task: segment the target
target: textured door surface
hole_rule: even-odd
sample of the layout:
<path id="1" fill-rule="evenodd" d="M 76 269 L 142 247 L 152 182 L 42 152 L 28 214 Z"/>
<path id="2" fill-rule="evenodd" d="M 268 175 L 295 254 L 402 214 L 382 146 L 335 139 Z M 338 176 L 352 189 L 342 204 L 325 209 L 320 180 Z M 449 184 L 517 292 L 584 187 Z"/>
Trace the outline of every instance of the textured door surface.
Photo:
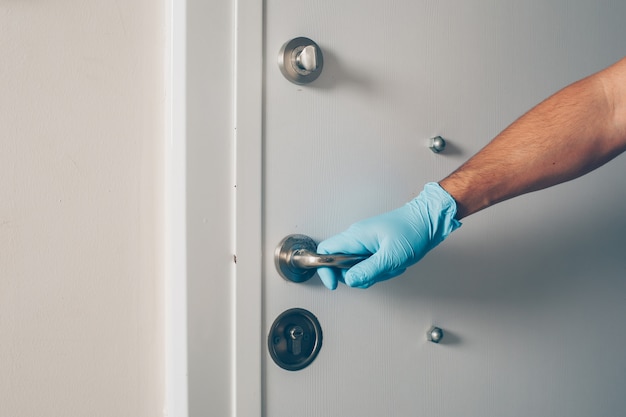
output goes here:
<path id="1" fill-rule="evenodd" d="M 325 337 L 318 358 L 304 370 L 293 372 L 278 368 L 265 350 L 263 369 L 264 414 L 271 417 L 304 416 L 616 416 L 626 409 L 626 225 L 626 160 L 623 156 L 584 178 L 498 205 L 466 219 L 458 231 L 403 276 L 362 291 L 343 287 L 331 293 L 315 278 L 304 284 L 292 284 L 280 278 L 273 265 L 273 250 L 288 233 L 308 234 L 318 241 L 339 232 L 360 219 L 398 207 L 418 194 L 425 182 L 441 180 L 530 107 L 571 82 L 611 64 L 626 54 L 626 2 L 563 0 L 448 0 L 333 1 L 265 0 L 263 136 L 263 231 L 264 235 L 263 322 L 265 336 L 276 316 L 292 307 L 306 308 L 318 317 Z M 301 87 L 284 79 L 275 61 L 282 43 L 302 35 L 317 41 L 324 53 L 324 72 L 314 83 Z M 428 148 L 428 138 L 440 135 L 450 144 L 443 154 L 433 154 Z M 446 331 L 441 344 L 426 341 L 426 331 L 433 323 Z"/>

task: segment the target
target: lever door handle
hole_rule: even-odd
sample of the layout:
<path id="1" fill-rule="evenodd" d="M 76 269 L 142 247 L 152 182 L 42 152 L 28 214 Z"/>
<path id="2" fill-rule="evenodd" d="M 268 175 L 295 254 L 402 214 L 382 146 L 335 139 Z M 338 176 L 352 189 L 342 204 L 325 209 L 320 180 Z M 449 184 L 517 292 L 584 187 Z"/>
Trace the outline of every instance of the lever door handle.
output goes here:
<path id="1" fill-rule="evenodd" d="M 305 249 L 301 249 L 294 251 L 291 257 L 291 262 L 295 265 L 305 269 L 315 269 L 319 267 L 332 267 L 344 269 L 347 269 L 367 258 L 369 256 L 340 254 L 330 254 L 326 255 L 315 253 Z"/>
<path id="2" fill-rule="evenodd" d="M 331 254 L 320 254 L 316 253 L 316 243 L 309 237 L 305 235 L 296 234 L 289 235 L 282 240 L 276 248 L 274 258 L 276 267 L 280 275 L 287 280 L 299 283 L 310 279 L 315 273 L 317 268 L 322 267 L 330 267 L 346 269 L 368 258 L 371 255 Z"/>

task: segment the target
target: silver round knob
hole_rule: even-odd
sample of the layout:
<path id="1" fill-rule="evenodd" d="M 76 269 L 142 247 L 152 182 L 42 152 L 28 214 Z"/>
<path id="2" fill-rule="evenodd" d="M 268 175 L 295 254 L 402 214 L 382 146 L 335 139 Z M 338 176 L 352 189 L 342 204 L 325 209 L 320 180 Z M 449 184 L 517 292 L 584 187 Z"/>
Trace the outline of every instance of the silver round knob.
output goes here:
<path id="1" fill-rule="evenodd" d="M 428 330 L 427 335 L 427 339 L 432 342 L 435 343 L 439 343 L 443 337 L 444 333 L 442 329 L 435 326 L 433 326 Z"/>
<path id="2" fill-rule="evenodd" d="M 430 139 L 430 144 L 429 148 L 435 153 L 437 153 L 441 152 L 445 149 L 446 145 L 446 141 L 441 136 L 437 136 L 435 137 Z"/>

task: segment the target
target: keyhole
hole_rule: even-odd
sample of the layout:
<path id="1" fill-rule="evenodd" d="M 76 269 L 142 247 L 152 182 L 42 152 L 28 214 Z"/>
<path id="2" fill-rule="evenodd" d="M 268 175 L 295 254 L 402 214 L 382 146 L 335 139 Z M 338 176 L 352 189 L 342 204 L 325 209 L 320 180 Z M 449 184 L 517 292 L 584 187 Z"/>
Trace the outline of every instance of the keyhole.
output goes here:
<path id="1" fill-rule="evenodd" d="M 291 339 L 291 353 L 295 356 L 300 355 L 302 349 L 301 342 L 304 335 L 303 329 L 299 326 L 294 326 L 289 329 L 289 335 Z"/>
<path id="2" fill-rule="evenodd" d="M 315 316 L 310 312 L 306 310 L 298 308 L 294 308 L 286 311 L 279 315 L 273 323 L 268 335 L 268 348 L 270 356 L 278 366 L 286 370 L 295 371 L 301 370 L 311 364 L 316 357 L 321 348 L 323 336 L 319 322 Z"/>

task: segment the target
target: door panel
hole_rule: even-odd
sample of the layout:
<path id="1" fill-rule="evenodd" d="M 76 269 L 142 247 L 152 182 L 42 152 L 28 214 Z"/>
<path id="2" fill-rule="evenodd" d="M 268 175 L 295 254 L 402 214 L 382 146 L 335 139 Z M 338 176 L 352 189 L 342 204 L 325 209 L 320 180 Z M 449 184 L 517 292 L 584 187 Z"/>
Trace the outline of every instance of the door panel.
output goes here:
<path id="1" fill-rule="evenodd" d="M 518 1 L 289 1 L 267 0 L 265 6 L 263 222 L 264 237 L 263 314 L 265 335 L 280 312 L 295 307 L 306 308 L 318 317 L 324 332 L 324 344 L 317 359 L 301 372 L 281 370 L 264 351 L 264 411 L 266 416 L 375 416 L 440 415 L 444 416 L 615 415 L 626 407 L 625 308 L 626 222 L 621 214 L 626 203 L 624 158 L 576 181 L 510 201 L 466 219 L 462 228 L 403 276 L 364 291 L 342 287 L 331 293 L 315 279 L 300 285 L 280 279 L 273 262 L 274 247 L 287 234 L 304 233 L 318 241 L 341 231 L 356 221 L 397 207 L 418 194 L 425 182 L 442 179 L 532 105 L 564 86 L 619 59 L 624 52 L 626 2 Z M 275 62 L 281 44 L 300 35 L 316 40 L 324 52 L 324 72 L 315 83 L 300 87 L 284 79 Z M 443 135 L 450 145 L 443 154 L 433 154 L 427 147 L 428 137 Z M 434 323 L 447 332 L 441 344 L 427 342 L 425 332 Z"/>

